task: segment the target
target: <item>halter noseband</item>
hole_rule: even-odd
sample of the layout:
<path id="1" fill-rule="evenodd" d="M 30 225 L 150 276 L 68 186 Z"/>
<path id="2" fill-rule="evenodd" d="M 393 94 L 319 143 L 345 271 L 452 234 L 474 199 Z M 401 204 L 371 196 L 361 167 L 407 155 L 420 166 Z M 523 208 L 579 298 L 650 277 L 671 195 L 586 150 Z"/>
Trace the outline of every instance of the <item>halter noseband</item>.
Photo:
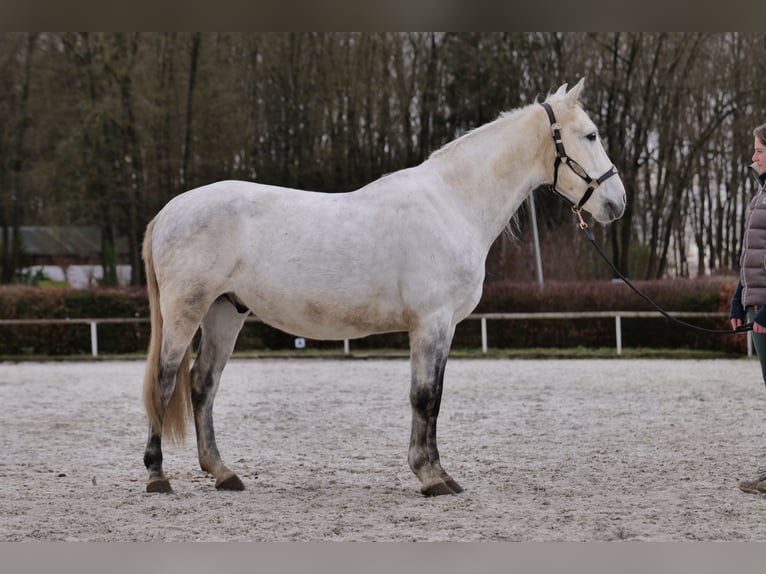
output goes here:
<path id="1" fill-rule="evenodd" d="M 613 164 L 603 175 L 596 179 L 592 178 L 582 166 L 575 160 L 567 156 L 561 136 L 561 125 L 557 123 L 552 107 L 546 102 L 542 102 L 541 105 L 545 110 L 548 116 L 555 145 L 556 151 L 556 158 L 554 162 L 554 177 L 553 184 L 549 186 L 551 190 L 564 199 L 572 205 L 572 210 L 582 219 L 580 212 L 583 206 L 589 199 L 595 190 L 605 181 L 610 177 L 617 174 L 617 171 Z M 579 202 L 575 203 L 558 191 L 557 187 L 558 173 L 558 169 L 562 163 L 566 164 L 573 172 L 587 183 L 588 187 Z"/>

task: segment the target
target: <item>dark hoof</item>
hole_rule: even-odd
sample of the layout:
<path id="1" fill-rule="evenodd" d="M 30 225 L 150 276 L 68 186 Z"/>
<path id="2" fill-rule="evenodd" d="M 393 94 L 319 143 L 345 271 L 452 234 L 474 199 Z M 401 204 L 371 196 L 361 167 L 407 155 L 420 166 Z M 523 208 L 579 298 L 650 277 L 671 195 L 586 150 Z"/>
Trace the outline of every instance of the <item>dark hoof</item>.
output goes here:
<path id="1" fill-rule="evenodd" d="M 443 478 L 445 484 L 456 494 L 462 493 L 464 490 L 455 480 L 448 476 Z"/>
<path id="2" fill-rule="evenodd" d="M 146 492 L 151 493 L 172 493 L 173 491 L 169 482 L 167 479 L 162 478 L 160 479 L 155 479 L 148 482 L 146 488 Z"/>
<path id="3" fill-rule="evenodd" d="M 244 485 L 235 473 L 215 484 L 216 489 L 221 490 L 241 491 L 245 489 Z"/>
<path id="4" fill-rule="evenodd" d="M 429 497 L 433 496 L 448 495 L 452 495 L 456 493 L 442 480 L 439 480 L 421 488 L 421 493 L 425 496 Z"/>

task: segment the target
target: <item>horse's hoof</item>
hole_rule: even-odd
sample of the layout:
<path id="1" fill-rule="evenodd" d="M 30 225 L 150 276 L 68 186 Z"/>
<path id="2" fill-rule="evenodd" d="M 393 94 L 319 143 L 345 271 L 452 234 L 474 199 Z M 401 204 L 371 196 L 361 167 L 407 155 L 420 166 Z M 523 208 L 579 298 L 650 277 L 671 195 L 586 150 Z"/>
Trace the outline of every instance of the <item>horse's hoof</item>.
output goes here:
<path id="1" fill-rule="evenodd" d="M 447 486 L 456 494 L 462 493 L 464 490 L 454 479 L 448 476 L 441 477 Z"/>
<path id="2" fill-rule="evenodd" d="M 440 479 L 433 482 L 428 485 L 424 485 L 421 489 L 422 494 L 427 497 L 445 495 L 452 495 L 456 493 L 442 480 Z"/>
<path id="3" fill-rule="evenodd" d="M 150 480 L 147 484 L 146 488 L 146 492 L 151 493 L 172 493 L 173 491 L 169 481 L 163 477 L 158 479 Z"/>
<path id="4" fill-rule="evenodd" d="M 217 490 L 222 490 L 241 491 L 245 489 L 244 485 L 235 473 L 230 475 L 222 480 L 217 481 L 215 486 Z"/>

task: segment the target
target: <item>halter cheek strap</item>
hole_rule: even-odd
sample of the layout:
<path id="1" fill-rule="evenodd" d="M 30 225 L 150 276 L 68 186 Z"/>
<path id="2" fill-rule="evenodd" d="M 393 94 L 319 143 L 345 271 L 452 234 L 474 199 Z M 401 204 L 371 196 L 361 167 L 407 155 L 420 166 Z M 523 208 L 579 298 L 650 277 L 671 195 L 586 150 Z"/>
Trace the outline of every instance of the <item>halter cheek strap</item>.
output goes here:
<path id="1" fill-rule="evenodd" d="M 545 109 L 550 123 L 556 151 L 556 157 L 554 161 L 554 179 L 550 189 L 571 204 L 573 211 L 579 215 L 579 213 L 583 206 L 590 198 L 595 190 L 605 181 L 610 177 L 617 174 L 617 170 L 613 165 L 604 174 L 597 178 L 592 178 L 582 166 L 575 160 L 567 156 L 561 135 L 561 125 L 557 122 L 551 106 L 546 102 L 542 102 L 541 106 Z M 567 165 L 574 173 L 588 184 L 588 187 L 579 201 L 575 203 L 558 191 L 557 186 L 559 168 L 562 163 Z"/>

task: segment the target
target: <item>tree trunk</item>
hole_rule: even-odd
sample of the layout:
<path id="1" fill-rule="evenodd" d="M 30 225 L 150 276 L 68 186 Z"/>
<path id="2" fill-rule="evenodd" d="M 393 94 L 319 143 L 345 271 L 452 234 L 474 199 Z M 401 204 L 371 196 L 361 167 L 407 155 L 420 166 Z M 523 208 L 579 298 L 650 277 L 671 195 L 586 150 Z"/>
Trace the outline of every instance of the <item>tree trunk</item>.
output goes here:
<path id="1" fill-rule="evenodd" d="M 189 79 L 187 93 L 187 99 L 184 142 L 182 154 L 181 185 L 182 191 L 189 190 L 193 180 L 191 170 L 191 155 L 193 124 L 193 103 L 199 62 L 201 43 L 201 32 L 195 32 L 192 36 L 192 42 L 190 56 Z"/>
<path id="2" fill-rule="evenodd" d="M 10 221 L 3 221 L 3 249 L 2 260 L 3 264 L 1 277 L 2 283 L 10 283 L 14 281 L 18 270 L 21 265 L 22 241 L 20 234 L 20 228 L 24 215 L 25 191 L 25 184 L 23 180 L 26 153 L 25 148 L 26 139 L 31 120 L 29 113 L 30 87 L 32 74 L 31 59 L 34 51 L 38 33 L 29 33 L 26 37 L 23 55 L 23 68 L 20 87 L 21 91 L 18 106 L 18 113 L 15 128 L 15 138 L 8 181 L 10 185 L 10 205 L 7 212 L 10 216 Z"/>

